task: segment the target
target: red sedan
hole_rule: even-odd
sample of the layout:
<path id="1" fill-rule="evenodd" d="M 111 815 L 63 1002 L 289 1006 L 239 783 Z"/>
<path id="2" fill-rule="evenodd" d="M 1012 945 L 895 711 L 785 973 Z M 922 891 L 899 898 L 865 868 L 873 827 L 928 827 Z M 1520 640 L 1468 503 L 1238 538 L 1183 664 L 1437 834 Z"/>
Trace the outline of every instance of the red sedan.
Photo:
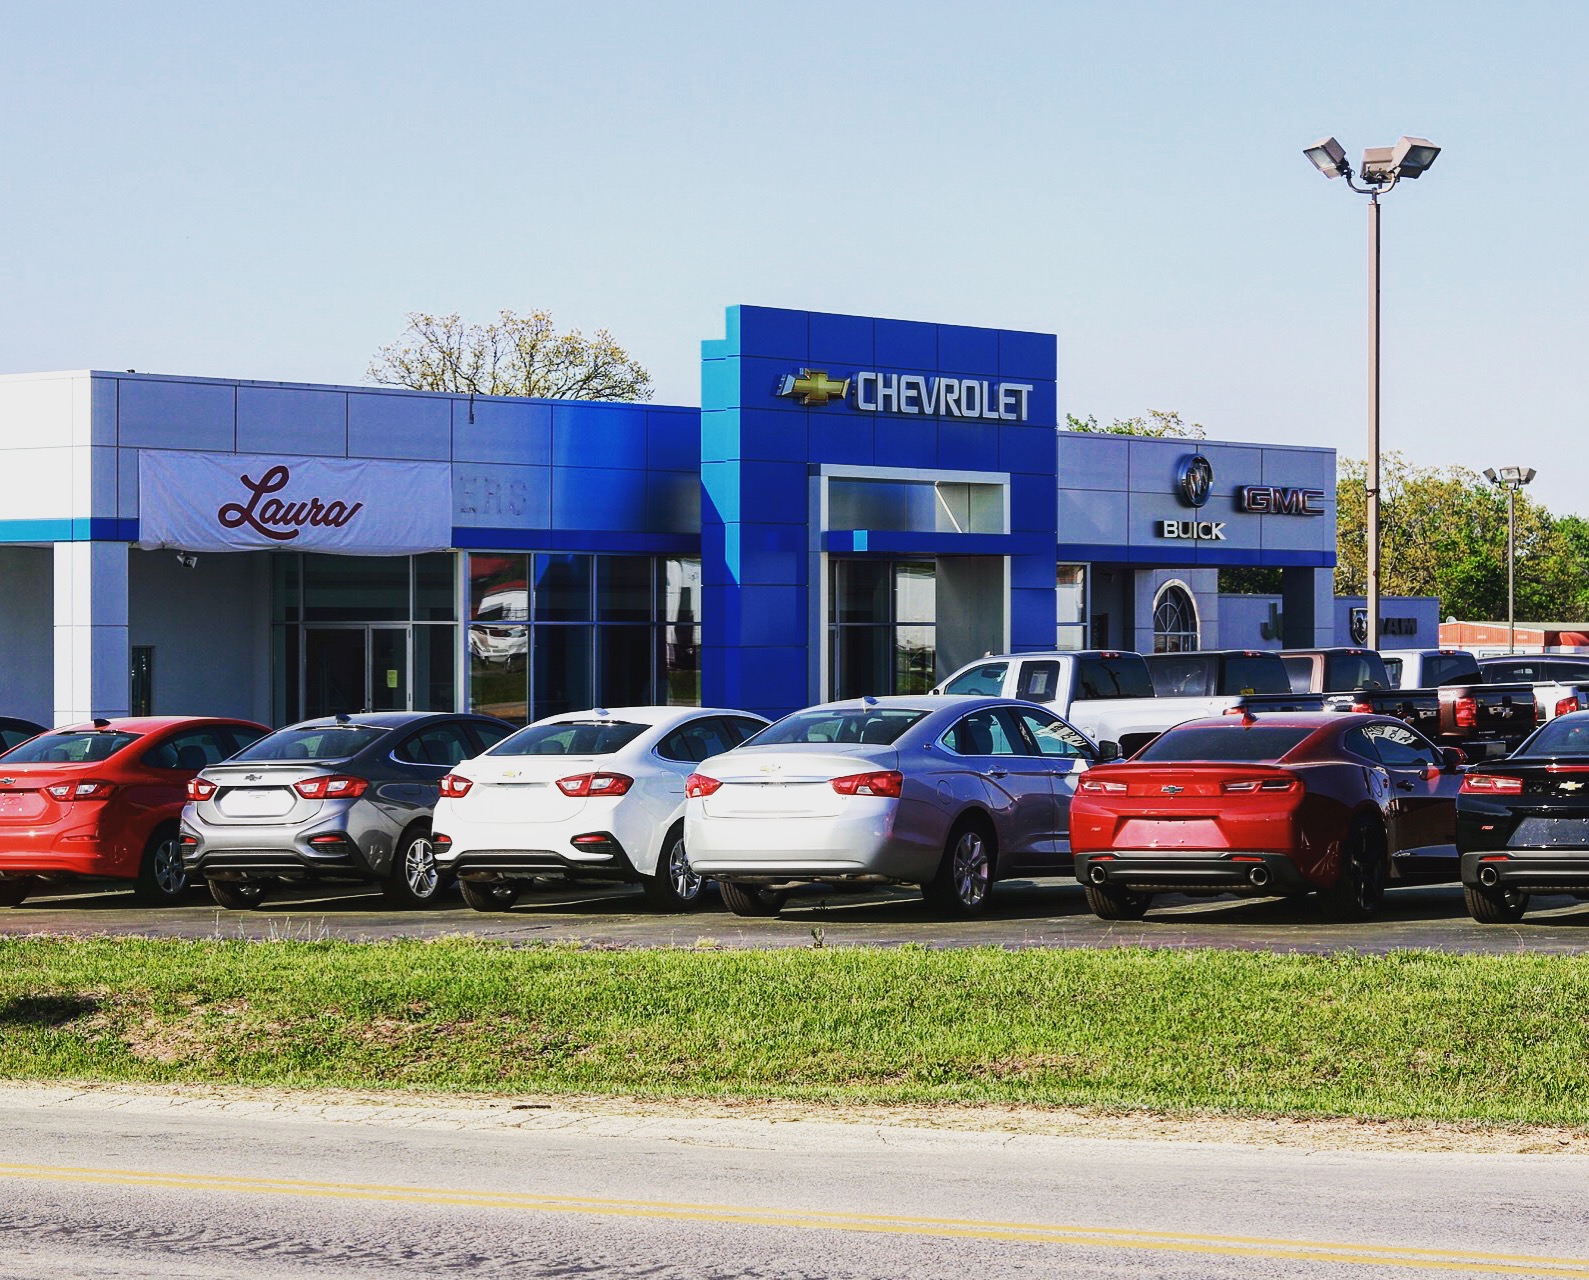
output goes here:
<path id="1" fill-rule="evenodd" d="M 1163 733 L 1128 762 L 1095 767 L 1081 779 L 1071 807 L 1071 840 L 1077 874 L 1095 914 L 1104 919 L 1140 919 L 1155 893 L 1281 895 L 1317 892 L 1334 917 L 1364 919 L 1378 907 L 1388 881 L 1429 883 L 1456 880 L 1455 803 L 1461 780 L 1461 752 L 1436 746 L 1400 720 L 1371 714 L 1231 715 L 1187 722 Z"/>
<path id="2" fill-rule="evenodd" d="M 265 726 L 239 720 L 169 717 L 104 719 L 43 733 L 0 755 L 0 906 L 17 906 L 46 882 L 90 878 L 130 879 L 140 900 L 157 904 L 175 901 L 188 888 L 179 845 L 179 821 L 188 780 L 268 732 Z"/>

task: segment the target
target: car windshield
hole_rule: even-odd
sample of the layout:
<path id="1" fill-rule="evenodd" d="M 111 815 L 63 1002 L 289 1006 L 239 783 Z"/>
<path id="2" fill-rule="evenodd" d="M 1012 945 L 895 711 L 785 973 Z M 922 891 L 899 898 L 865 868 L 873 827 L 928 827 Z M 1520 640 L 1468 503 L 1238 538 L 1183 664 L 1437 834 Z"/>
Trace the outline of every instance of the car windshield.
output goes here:
<path id="1" fill-rule="evenodd" d="M 1513 759 L 1543 757 L 1589 756 L 1589 716 L 1565 715 L 1548 722 L 1516 753 Z"/>
<path id="2" fill-rule="evenodd" d="M 1134 759 L 1141 762 L 1269 763 L 1279 760 L 1315 731 L 1309 727 L 1252 726 L 1237 723 L 1229 726 L 1208 726 L 1170 729 L 1159 736 Z"/>
<path id="3" fill-rule="evenodd" d="M 5 763 L 88 763 L 102 761 L 136 740 L 140 735 L 118 731 L 94 730 L 42 734 L 4 753 Z"/>
<path id="4" fill-rule="evenodd" d="M 388 729 L 379 726 L 339 724 L 326 726 L 298 726 L 282 729 L 256 741 L 232 757 L 233 761 L 343 760 L 354 756 L 388 733 Z"/>
<path id="5" fill-rule="evenodd" d="M 804 743 L 856 743 L 880 745 L 891 745 L 909 728 L 929 714 L 926 710 L 909 708 L 852 707 L 846 708 L 811 709 L 788 716 L 758 733 L 744 745 L 757 746 Z"/>
<path id="6" fill-rule="evenodd" d="M 486 753 L 496 756 L 550 755 L 555 756 L 602 756 L 616 752 L 633 741 L 650 726 L 638 723 L 601 720 L 530 725 L 510 735 Z"/>

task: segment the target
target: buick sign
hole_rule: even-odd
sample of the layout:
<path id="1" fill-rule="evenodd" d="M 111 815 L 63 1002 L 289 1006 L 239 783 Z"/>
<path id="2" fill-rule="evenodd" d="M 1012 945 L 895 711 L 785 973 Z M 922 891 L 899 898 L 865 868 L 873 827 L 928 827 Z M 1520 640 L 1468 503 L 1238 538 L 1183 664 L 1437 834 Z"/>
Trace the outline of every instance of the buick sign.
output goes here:
<path id="1" fill-rule="evenodd" d="M 1193 508 L 1202 508 L 1207 502 L 1211 492 L 1214 474 L 1212 464 L 1204 455 L 1194 454 L 1183 458 L 1179 467 L 1176 483 L 1179 496 L 1184 504 Z"/>

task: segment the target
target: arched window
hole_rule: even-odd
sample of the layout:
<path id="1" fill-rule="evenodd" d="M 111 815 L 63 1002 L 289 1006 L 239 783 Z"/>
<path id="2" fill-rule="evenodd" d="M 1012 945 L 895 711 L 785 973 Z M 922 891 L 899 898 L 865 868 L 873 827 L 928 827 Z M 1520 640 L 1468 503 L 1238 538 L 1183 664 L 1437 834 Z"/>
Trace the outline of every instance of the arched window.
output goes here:
<path id="1" fill-rule="evenodd" d="M 1156 598 L 1153 617 L 1154 651 L 1158 653 L 1195 651 L 1199 648 L 1199 625 L 1194 599 L 1181 584 L 1172 582 L 1163 587 Z"/>

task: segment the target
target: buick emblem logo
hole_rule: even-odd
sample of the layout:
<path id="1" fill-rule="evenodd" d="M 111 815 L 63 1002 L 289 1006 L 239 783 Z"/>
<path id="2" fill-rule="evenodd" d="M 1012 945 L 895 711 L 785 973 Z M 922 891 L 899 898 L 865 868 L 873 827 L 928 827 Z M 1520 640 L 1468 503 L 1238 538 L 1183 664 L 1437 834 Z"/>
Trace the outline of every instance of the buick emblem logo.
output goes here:
<path id="1" fill-rule="evenodd" d="M 1181 500 L 1190 507 L 1202 508 L 1210 496 L 1214 474 L 1212 464 L 1203 454 L 1188 455 L 1181 461 L 1177 476 L 1177 487 Z"/>

